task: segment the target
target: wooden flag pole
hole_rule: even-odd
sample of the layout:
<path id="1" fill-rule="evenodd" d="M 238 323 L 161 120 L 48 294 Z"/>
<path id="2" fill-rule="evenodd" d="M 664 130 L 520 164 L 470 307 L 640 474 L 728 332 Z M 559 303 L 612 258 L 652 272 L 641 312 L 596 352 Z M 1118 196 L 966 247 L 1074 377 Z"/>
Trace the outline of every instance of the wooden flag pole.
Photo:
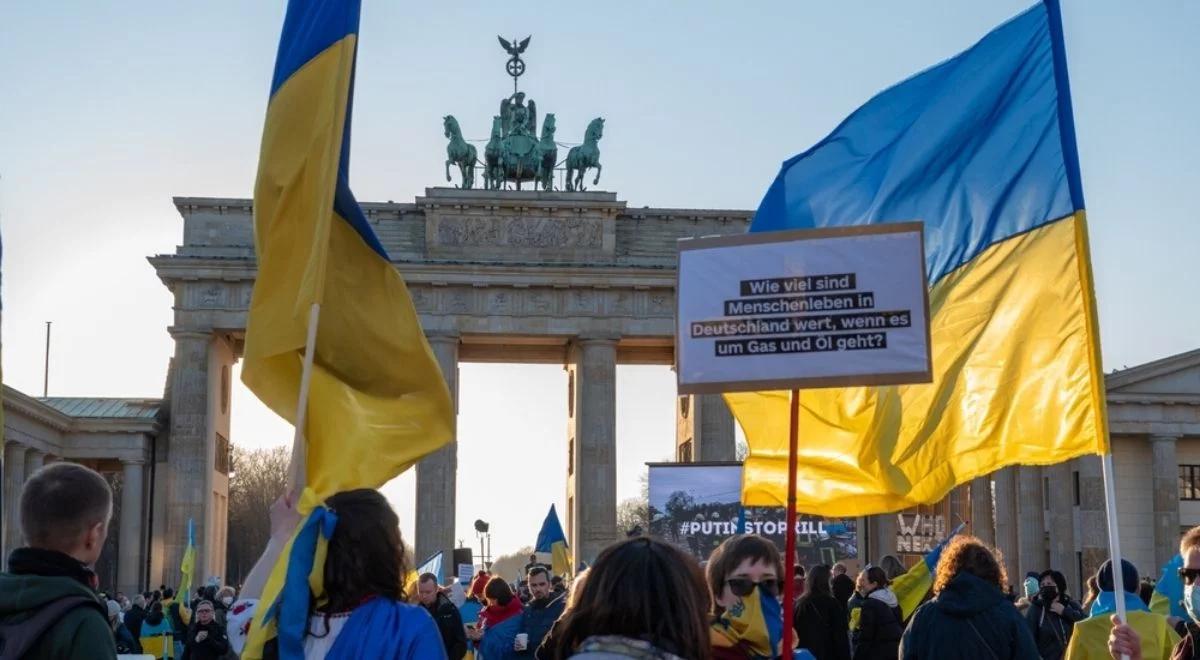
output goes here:
<path id="1" fill-rule="evenodd" d="M 310 311 L 299 392 L 295 418 L 295 428 L 292 451 L 289 467 L 289 490 L 296 498 L 306 485 L 306 442 L 304 431 L 307 415 L 307 409 L 319 316 L 320 305 L 313 302 Z"/>
<path id="2" fill-rule="evenodd" d="M 792 626 L 795 596 L 796 530 L 796 500 L 799 406 L 799 390 L 794 388 L 791 392 L 789 432 L 788 481 L 785 542 L 784 572 L 785 572 L 783 613 L 783 632 L 781 657 L 791 660 L 794 631 Z"/>
<path id="3" fill-rule="evenodd" d="M 1117 617 L 1124 623 L 1128 623 L 1124 597 L 1123 569 L 1118 526 L 1117 506 L 1115 493 L 1114 472 L 1110 443 L 1109 451 L 1101 456 L 1106 508 L 1108 537 L 1112 570 L 1115 605 Z M 1129 656 L 1122 653 L 1121 660 L 1129 660 Z"/>

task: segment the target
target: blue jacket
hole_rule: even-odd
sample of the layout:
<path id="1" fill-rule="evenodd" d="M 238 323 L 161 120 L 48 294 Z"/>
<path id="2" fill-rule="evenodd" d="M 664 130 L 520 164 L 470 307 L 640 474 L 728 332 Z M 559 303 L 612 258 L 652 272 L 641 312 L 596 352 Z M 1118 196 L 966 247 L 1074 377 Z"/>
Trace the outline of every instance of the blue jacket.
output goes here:
<path id="1" fill-rule="evenodd" d="M 1039 654 L 1028 624 L 1012 603 L 1007 600 L 998 588 L 966 572 L 958 574 L 938 596 L 921 606 L 914 614 L 902 638 L 900 649 L 900 660 L 991 660 L 1022 660 L 1039 658 Z"/>
<path id="2" fill-rule="evenodd" d="M 533 657 L 545 637 L 549 633 L 555 622 L 564 611 L 566 599 L 564 594 L 557 597 L 552 596 L 544 601 L 532 601 L 526 606 L 522 616 L 519 632 L 528 634 L 528 644 L 525 651 L 517 652 L 517 657 L 524 658 Z"/>
<path id="3" fill-rule="evenodd" d="M 514 642 L 524 617 L 513 616 L 499 624 L 486 628 L 483 637 L 479 642 L 475 656 L 475 660 L 519 660 L 520 656 L 514 650 Z"/>

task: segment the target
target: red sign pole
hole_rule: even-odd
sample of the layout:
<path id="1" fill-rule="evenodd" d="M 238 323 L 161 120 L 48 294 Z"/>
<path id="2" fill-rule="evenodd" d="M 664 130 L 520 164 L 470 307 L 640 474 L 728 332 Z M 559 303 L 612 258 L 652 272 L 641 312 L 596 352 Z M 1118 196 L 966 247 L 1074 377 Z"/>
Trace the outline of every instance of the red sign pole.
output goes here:
<path id="1" fill-rule="evenodd" d="M 794 632 L 792 624 L 795 598 L 796 528 L 797 519 L 796 508 L 796 496 L 799 407 L 799 390 L 794 388 L 791 392 L 789 436 L 788 479 L 784 566 L 785 572 L 783 615 L 783 633 L 781 657 L 790 660 L 793 646 Z"/>

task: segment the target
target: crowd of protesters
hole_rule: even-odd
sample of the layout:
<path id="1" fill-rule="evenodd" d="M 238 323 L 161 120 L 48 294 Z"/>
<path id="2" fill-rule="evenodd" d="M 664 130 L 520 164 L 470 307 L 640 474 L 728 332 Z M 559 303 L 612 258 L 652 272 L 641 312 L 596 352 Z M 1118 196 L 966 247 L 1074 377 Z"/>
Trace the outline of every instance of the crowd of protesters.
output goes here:
<path id="1" fill-rule="evenodd" d="M 850 577 L 844 565 L 814 565 L 798 571 L 793 611 L 794 649 L 782 649 L 784 559 L 771 541 L 755 535 L 737 535 L 724 541 L 703 564 L 669 543 L 641 535 L 609 546 L 569 584 L 534 557 L 516 582 L 481 571 L 466 585 L 427 573 L 404 585 L 408 570 L 396 514 L 376 490 L 340 492 L 325 503 L 338 514 L 324 562 L 324 599 L 310 599 L 306 634 L 285 654 L 275 639 L 263 648 L 263 657 L 515 660 L 519 659 L 754 660 L 773 658 L 943 660 L 1089 660 L 1127 656 L 1132 660 L 1200 659 L 1200 588 L 1200 527 L 1186 533 L 1180 543 L 1183 620 L 1150 611 L 1151 590 L 1130 562 L 1106 563 L 1088 581 L 1088 594 L 1082 604 L 1070 595 L 1064 575 L 1053 569 L 1026 576 L 1015 596 L 998 551 L 970 536 L 953 537 L 942 552 L 923 604 L 906 613 L 891 586 L 907 570 L 893 557 Z M 272 538 L 240 591 L 214 584 L 180 595 L 165 586 L 132 596 L 99 591 L 93 567 L 106 540 L 113 492 L 100 475 L 84 466 L 63 462 L 44 467 L 27 480 L 19 502 L 25 546 L 12 551 L 0 580 L 0 658 L 112 658 L 122 653 L 183 660 L 220 660 L 239 657 L 268 577 L 300 516 L 284 496 L 271 509 Z M 1116 616 L 1118 599 L 1126 605 L 1125 621 Z"/>

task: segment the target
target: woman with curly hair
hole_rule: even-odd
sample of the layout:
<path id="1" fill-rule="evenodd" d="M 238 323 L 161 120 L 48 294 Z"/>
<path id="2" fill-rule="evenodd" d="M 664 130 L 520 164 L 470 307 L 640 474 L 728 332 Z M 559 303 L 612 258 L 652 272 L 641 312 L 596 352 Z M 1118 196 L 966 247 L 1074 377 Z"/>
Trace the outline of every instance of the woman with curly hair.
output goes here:
<path id="1" fill-rule="evenodd" d="M 973 536 L 958 536 L 948 543 L 937 566 L 933 590 L 935 597 L 915 612 L 902 638 L 900 649 L 900 660 L 1022 660 L 1039 657 L 1029 626 L 1003 592 L 1007 586 L 1007 576 L 997 552 Z"/>

